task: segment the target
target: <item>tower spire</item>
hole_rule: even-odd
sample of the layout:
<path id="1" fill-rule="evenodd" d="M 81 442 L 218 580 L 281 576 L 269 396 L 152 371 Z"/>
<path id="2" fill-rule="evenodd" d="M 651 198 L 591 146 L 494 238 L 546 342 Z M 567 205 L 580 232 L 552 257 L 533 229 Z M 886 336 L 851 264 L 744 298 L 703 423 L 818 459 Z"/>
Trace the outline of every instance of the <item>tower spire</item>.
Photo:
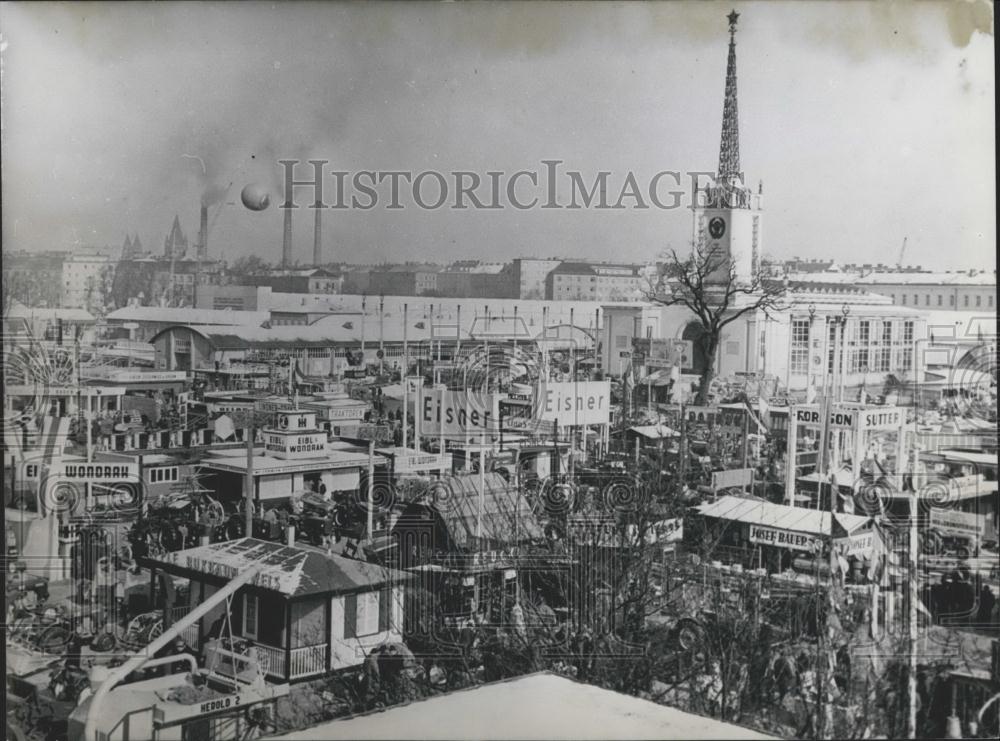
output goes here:
<path id="1" fill-rule="evenodd" d="M 723 116 L 718 171 L 717 175 L 719 181 L 731 183 L 740 176 L 739 132 L 738 117 L 735 32 L 739 14 L 734 10 L 728 15 L 730 38 L 727 67 Z"/>

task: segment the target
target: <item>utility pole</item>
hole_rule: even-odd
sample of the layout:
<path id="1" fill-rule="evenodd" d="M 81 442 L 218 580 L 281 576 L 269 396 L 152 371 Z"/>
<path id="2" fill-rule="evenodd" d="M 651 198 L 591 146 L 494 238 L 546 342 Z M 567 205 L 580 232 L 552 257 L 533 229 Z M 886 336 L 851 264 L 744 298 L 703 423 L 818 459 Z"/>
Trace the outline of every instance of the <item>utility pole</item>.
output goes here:
<path id="1" fill-rule="evenodd" d="M 255 410 L 250 409 L 249 422 L 246 432 L 246 469 L 244 487 L 245 537 L 252 537 L 254 481 L 253 461 L 255 430 Z"/>
<path id="2" fill-rule="evenodd" d="M 446 388 L 443 384 L 439 386 L 439 412 L 442 416 L 439 426 L 439 445 L 438 454 L 445 454 L 445 448 L 444 415 L 443 411 L 444 407 L 446 392 Z"/>
<path id="3" fill-rule="evenodd" d="M 382 375 L 384 371 L 384 336 L 383 329 L 384 307 L 384 295 L 380 295 L 379 308 L 379 355 L 381 356 L 379 359 L 379 374 Z"/>
<path id="4" fill-rule="evenodd" d="M 820 408 L 821 427 L 816 470 L 818 474 L 817 491 L 817 509 L 822 512 L 825 508 L 829 514 L 829 532 L 823 534 L 824 546 L 828 551 L 829 581 L 827 586 L 826 609 L 820 630 L 817 663 L 817 698 L 819 707 L 817 737 L 821 739 L 830 737 L 832 730 L 832 699 L 829 692 L 832 670 L 835 664 L 835 654 L 833 650 L 830 620 L 834 610 L 834 580 L 839 568 L 837 556 L 834 550 L 833 532 L 836 509 L 836 493 L 834 484 L 826 479 L 829 471 L 827 448 L 829 442 L 831 405 L 830 397 L 825 388 Z M 816 557 L 816 572 L 817 590 L 820 590 L 822 547 Z M 829 484 L 829 499 L 824 503 L 824 496 Z M 810 328 L 815 309 L 810 307 Z"/>
<path id="5" fill-rule="evenodd" d="M 408 384 L 408 331 L 407 327 L 408 321 L 408 305 L 404 302 L 403 311 L 403 353 L 404 357 L 401 378 L 403 390 L 402 431 L 402 446 L 405 450 L 408 446 L 408 394 L 407 390 Z"/>
<path id="6" fill-rule="evenodd" d="M 682 395 L 680 403 L 680 414 L 681 418 L 680 422 L 681 434 L 679 446 L 679 466 L 678 466 L 682 495 L 686 488 L 686 478 L 688 453 L 687 448 L 687 430 L 684 398 Z M 790 416 L 790 424 L 792 418 Z"/>
<path id="7" fill-rule="evenodd" d="M 918 579 L 920 579 L 918 537 L 918 517 L 919 513 L 917 477 L 919 454 L 916 444 L 913 444 L 913 490 L 910 497 L 908 552 L 908 579 L 909 589 L 907 631 L 908 657 L 907 687 L 908 691 L 907 738 L 912 739 L 917 738 L 917 708 L 919 700 L 916 681 L 917 665 L 918 619 L 917 601 L 919 597 Z M 900 433 L 905 435 L 905 429 Z"/>
<path id="8" fill-rule="evenodd" d="M 366 313 L 367 295 L 362 293 L 362 299 L 361 306 L 362 310 L 361 325 L 361 351 L 363 357 L 366 345 Z"/>
<path id="9" fill-rule="evenodd" d="M 374 458 L 375 440 L 369 441 L 368 458 L 368 476 L 367 485 L 368 489 L 367 494 L 368 503 L 367 512 L 367 537 L 370 543 L 373 539 L 374 521 Z"/>
<path id="10" fill-rule="evenodd" d="M 744 396 L 746 408 L 745 407 L 743 416 L 744 418 L 743 433 L 742 458 L 742 466 L 744 469 L 748 467 L 749 453 L 749 428 L 750 414 L 749 401 Z"/>
<path id="11" fill-rule="evenodd" d="M 484 429 L 481 433 L 479 451 L 479 488 L 476 527 L 476 546 L 478 551 L 482 552 L 482 521 L 484 505 L 485 487 L 485 474 L 486 438 Z"/>

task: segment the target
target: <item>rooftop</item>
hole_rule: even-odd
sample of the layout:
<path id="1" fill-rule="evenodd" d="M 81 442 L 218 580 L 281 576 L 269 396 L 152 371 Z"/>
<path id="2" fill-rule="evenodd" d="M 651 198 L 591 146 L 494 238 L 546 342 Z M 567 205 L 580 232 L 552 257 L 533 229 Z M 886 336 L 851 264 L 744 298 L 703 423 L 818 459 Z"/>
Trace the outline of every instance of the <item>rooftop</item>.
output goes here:
<path id="1" fill-rule="evenodd" d="M 340 450 L 332 450 L 328 449 L 315 457 L 305 458 L 284 459 L 263 455 L 263 450 L 257 449 L 252 458 L 253 475 L 257 476 L 281 473 L 327 470 L 343 468 L 360 468 L 368 465 L 368 455 Z M 209 455 L 202 462 L 202 467 L 241 473 L 246 473 L 247 464 L 245 449 L 217 449 L 208 450 Z"/>
<path id="2" fill-rule="evenodd" d="M 447 506 L 438 507 L 450 535 L 460 547 L 468 546 L 477 531 L 477 524 L 482 514 L 482 538 L 510 543 L 542 537 L 543 532 L 532 510 L 529 502 L 499 474 L 490 472 L 482 477 L 485 485 L 481 501 L 479 496 L 480 486 L 480 475 L 445 477 L 441 479 L 447 493 Z"/>
<path id="3" fill-rule="evenodd" d="M 748 728 L 688 713 L 647 700 L 582 683 L 548 672 L 543 672 L 457 691 L 385 710 L 333 721 L 290 733 L 280 738 L 298 741 L 329 739 L 482 739 L 596 739 L 617 738 L 640 739 L 764 739 L 775 738 Z"/>
<path id="4" fill-rule="evenodd" d="M 949 285 L 953 286 L 966 285 L 996 286 L 995 272 L 989 271 L 904 272 L 896 271 L 874 271 L 859 269 L 850 270 L 846 265 L 843 270 L 835 271 L 831 270 L 790 272 L 787 277 L 794 282 L 832 284 L 845 284 L 871 286 L 878 285 Z"/>
<path id="5" fill-rule="evenodd" d="M 596 263 L 577 261 L 564 261 L 550 272 L 554 274 L 571 274 L 590 275 L 623 274 L 627 273 L 634 276 L 638 274 L 639 266 L 627 264 L 601 263 Z"/>
<path id="6" fill-rule="evenodd" d="M 205 324 L 189 327 L 210 341 L 216 349 L 246 349 L 256 346 L 281 347 L 326 346 L 337 343 L 356 343 L 362 340 L 362 322 L 360 317 L 345 318 L 341 315 L 322 316 L 310 325 L 282 325 L 269 327 Z M 402 342 L 404 334 L 401 320 L 382 321 L 381 331 L 377 320 L 369 318 L 365 326 L 364 337 L 371 346 L 370 351 L 374 355 L 379 341 L 394 343 Z M 429 339 L 431 335 L 428 324 L 415 318 L 408 321 L 407 338 L 410 343 Z M 463 332 L 464 339 L 469 337 L 468 332 Z M 176 322 L 183 325 L 188 322 Z"/>
<path id="7" fill-rule="evenodd" d="M 30 320 L 41 320 L 54 321 L 58 319 L 74 322 L 96 322 L 95 317 L 84 309 L 70 308 L 44 308 L 28 307 L 15 300 L 6 315 L 10 318 L 24 318 Z"/>
<path id="8" fill-rule="evenodd" d="M 248 327 L 258 327 L 269 319 L 269 312 L 250 311 L 214 310 L 187 308 L 172 308 L 148 306 L 127 306 L 109 313 L 105 319 L 115 321 L 141 321 L 191 325 L 212 325 Z"/>
<path id="9" fill-rule="evenodd" d="M 780 529 L 819 535 L 829 535 L 831 531 L 831 515 L 848 534 L 869 523 L 870 518 L 864 516 L 840 513 L 834 514 L 827 512 L 771 503 L 765 501 L 729 496 L 725 496 L 712 503 L 701 505 L 698 509 L 703 516 L 760 525 Z"/>
<path id="10" fill-rule="evenodd" d="M 896 284 L 919 285 L 949 285 L 953 286 L 966 285 L 996 286 L 996 272 L 980 271 L 956 271 L 954 272 L 898 273 L 892 272 L 874 272 L 860 276 L 852 276 L 855 282 L 859 284 Z"/>
<path id="11" fill-rule="evenodd" d="M 232 578 L 232 576 L 253 566 L 263 566 L 262 570 L 254 580 L 256 586 L 293 597 L 315 594 L 341 594 L 368 590 L 379 585 L 409 578 L 406 574 L 370 563 L 324 553 L 308 548 L 248 538 L 242 538 L 168 553 L 150 561 L 204 574 Z"/>

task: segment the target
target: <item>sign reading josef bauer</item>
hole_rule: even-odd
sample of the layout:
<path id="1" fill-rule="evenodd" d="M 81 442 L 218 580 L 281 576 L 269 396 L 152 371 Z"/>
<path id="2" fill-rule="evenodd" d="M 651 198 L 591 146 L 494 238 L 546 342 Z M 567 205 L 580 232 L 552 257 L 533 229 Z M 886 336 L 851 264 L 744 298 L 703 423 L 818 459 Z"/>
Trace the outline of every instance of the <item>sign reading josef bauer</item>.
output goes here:
<path id="1" fill-rule="evenodd" d="M 750 541 L 767 545 L 771 545 L 790 549 L 806 551 L 815 551 L 820 544 L 820 540 L 812 535 L 755 525 L 750 525 Z"/>

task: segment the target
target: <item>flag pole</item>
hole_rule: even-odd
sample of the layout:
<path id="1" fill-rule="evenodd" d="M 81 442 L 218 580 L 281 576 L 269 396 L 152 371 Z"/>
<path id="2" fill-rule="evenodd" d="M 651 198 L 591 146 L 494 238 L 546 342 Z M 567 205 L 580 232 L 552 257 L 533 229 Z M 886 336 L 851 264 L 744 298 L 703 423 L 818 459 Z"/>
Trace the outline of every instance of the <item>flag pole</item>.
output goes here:
<path id="1" fill-rule="evenodd" d="M 367 497 L 368 501 L 367 514 L 367 538 L 370 543 L 373 539 L 374 519 L 374 455 L 375 441 L 369 441 L 368 456 L 368 486 Z"/>
<path id="2" fill-rule="evenodd" d="M 408 350 L 408 304 L 404 303 L 403 310 L 403 352 L 404 356 L 403 369 L 401 376 L 403 391 L 402 432 L 402 446 L 404 449 L 408 448 L 408 375 L 409 361 Z"/>
<path id="3" fill-rule="evenodd" d="M 423 411 L 422 407 L 423 403 L 423 376 L 418 376 L 416 382 L 415 389 L 416 397 L 414 401 L 415 412 L 414 415 L 414 450 L 418 452 L 421 448 L 421 418 Z"/>

